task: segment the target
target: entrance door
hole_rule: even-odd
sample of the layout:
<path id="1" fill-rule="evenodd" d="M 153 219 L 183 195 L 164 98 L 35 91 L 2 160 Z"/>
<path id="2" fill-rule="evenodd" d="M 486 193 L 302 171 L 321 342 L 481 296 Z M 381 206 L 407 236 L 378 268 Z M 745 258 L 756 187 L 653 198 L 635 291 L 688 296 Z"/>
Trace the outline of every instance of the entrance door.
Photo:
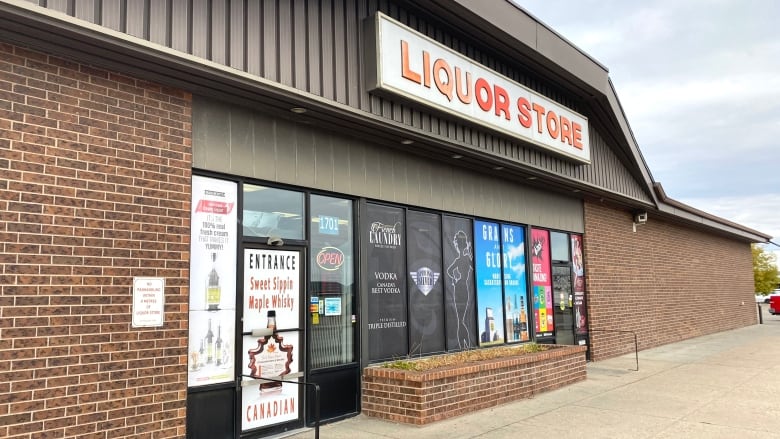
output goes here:
<path id="1" fill-rule="evenodd" d="M 360 387 L 360 370 L 357 360 L 357 306 L 354 267 L 355 263 L 353 209 L 355 204 L 352 200 L 312 194 L 310 198 L 310 249 L 308 310 L 306 314 L 309 348 L 308 375 L 309 381 L 320 386 L 320 420 L 331 420 L 355 414 L 359 409 Z M 316 419 L 315 406 L 310 399 L 307 409 L 307 421 L 311 426 Z"/>
<path id="2" fill-rule="evenodd" d="M 240 373 L 238 407 L 242 437 L 256 437 L 303 427 L 305 391 L 300 383 L 304 382 L 305 340 L 303 313 L 305 263 L 305 249 L 292 247 L 259 247 L 245 248 L 243 252 L 243 298 L 242 337 L 238 349 Z"/>
<path id="3" fill-rule="evenodd" d="M 573 294 L 572 283 L 572 271 L 569 263 L 555 263 L 552 268 L 553 280 L 553 295 L 554 315 L 556 344 L 572 345 L 575 343 L 574 336 Z"/>

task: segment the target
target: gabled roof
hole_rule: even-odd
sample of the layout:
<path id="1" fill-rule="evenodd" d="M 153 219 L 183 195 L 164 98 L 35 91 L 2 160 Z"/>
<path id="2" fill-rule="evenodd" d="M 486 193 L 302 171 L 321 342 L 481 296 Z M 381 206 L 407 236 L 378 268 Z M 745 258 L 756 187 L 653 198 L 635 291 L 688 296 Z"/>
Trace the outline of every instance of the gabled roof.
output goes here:
<path id="1" fill-rule="evenodd" d="M 508 1 L 492 0 L 395 0 L 408 9 L 422 13 L 504 59 L 514 60 L 578 99 L 586 107 L 589 119 L 600 127 L 599 131 L 632 176 L 652 199 L 653 215 L 747 241 L 766 242 L 772 237 L 695 209 L 667 197 L 653 179 L 634 137 L 610 78 L 608 69 L 520 7 Z M 22 0 L 0 0 L 0 39 L 26 44 L 129 73 L 142 75 L 150 80 L 181 87 L 205 95 L 229 96 L 237 102 L 262 103 L 271 107 L 290 107 L 304 104 L 316 110 L 322 122 L 349 127 L 351 131 L 369 133 L 373 138 L 402 136 L 407 128 L 401 124 L 261 78 L 247 74 L 110 29 L 70 18 Z M 649 206 L 630 199 L 615 199 L 624 207 L 646 210 Z M 571 183 L 556 181 L 552 175 L 549 182 L 564 186 Z"/>
<path id="2" fill-rule="evenodd" d="M 704 227 L 711 230 L 754 242 L 768 242 L 771 236 L 699 210 L 667 197 L 660 184 L 654 180 L 634 136 L 606 67 L 521 7 L 509 1 L 459 0 L 430 0 L 423 2 L 403 0 L 404 4 L 412 9 L 421 11 L 446 23 L 505 57 L 517 59 L 535 72 L 548 78 L 586 103 L 590 118 L 595 118 L 606 130 L 603 134 L 624 160 L 624 164 L 652 198 L 656 209 L 653 213 L 675 222 L 680 222 L 696 227 Z"/>

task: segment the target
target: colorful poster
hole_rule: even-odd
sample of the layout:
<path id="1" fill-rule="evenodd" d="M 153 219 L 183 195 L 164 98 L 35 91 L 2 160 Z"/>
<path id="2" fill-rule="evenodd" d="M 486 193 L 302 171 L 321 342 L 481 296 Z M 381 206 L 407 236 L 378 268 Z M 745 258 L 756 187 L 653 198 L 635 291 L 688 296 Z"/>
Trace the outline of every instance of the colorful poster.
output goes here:
<path id="1" fill-rule="evenodd" d="M 407 214 L 407 236 L 409 309 L 410 354 L 415 355 L 441 352 L 445 350 L 443 299 L 443 288 L 441 252 L 441 232 L 439 215 L 409 210 Z"/>
<path id="2" fill-rule="evenodd" d="M 474 221 L 475 249 L 476 258 L 475 262 L 478 320 L 479 342 L 480 346 L 486 346 L 504 343 L 504 307 L 502 293 L 501 244 L 498 224 L 480 221 Z"/>
<path id="3" fill-rule="evenodd" d="M 192 176 L 191 246 L 189 315 L 188 378 L 189 387 L 234 381 L 234 337 L 236 277 L 237 213 L 235 208 L 237 199 L 237 184 L 233 182 L 199 176 Z M 215 346 L 218 339 L 220 346 Z"/>
<path id="4" fill-rule="evenodd" d="M 584 263 L 582 244 L 582 236 L 578 235 L 571 235 L 572 255 L 572 266 L 574 282 L 574 307 L 575 333 L 579 335 L 583 335 L 588 333 L 587 320 L 587 315 L 585 299 L 585 286 Z"/>
<path id="5" fill-rule="evenodd" d="M 444 280 L 447 348 L 448 351 L 456 351 L 474 348 L 477 344 L 476 331 L 476 302 L 473 271 L 474 256 L 472 240 L 472 225 L 470 219 L 448 216 L 442 216 L 442 225 L 444 240 L 443 251 L 446 276 Z"/>
<path id="6" fill-rule="evenodd" d="M 271 378 L 295 381 L 302 369 L 300 361 L 300 306 L 302 262 L 299 251 L 258 249 L 244 249 L 244 295 L 242 332 L 247 333 L 263 328 L 274 330 L 273 335 L 257 337 L 245 334 L 242 341 L 242 365 L 241 374 L 257 378 Z M 245 383 L 242 388 L 242 431 L 271 425 L 296 419 L 300 416 L 300 386 L 292 383 L 260 382 L 244 376 Z"/>
<path id="7" fill-rule="evenodd" d="M 531 234 L 532 267 L 533 281 L 533 302 L 535 318 L 535 331 L 537 337 L 549 337 L 554 335 L 552 289 L 552 284 L 550 262 L 550 252 L 549 231 L 536 229 L 532 229 Z"/>
<path id="8" fill-rule="evenodd" d="M 506 341 L 511 342 L 519 342 L 531 340 L 528 325 L 526 264 L 524 227 L 501 225 L 501 233 L 503 260 L 503 277 L 505 304 L 506 332 Z"/>
<path id="9" fill-rule="evenodd" d="M 408 355 L 407 310 L 407 300 L 405 235 L 404 217 L 402 209 L 368 203 L 361 225 L 363 252 L 366 256 L 368 289 L 367 293 L 368 305 L 368 313 L 366 321 L 368 333 L 369 360 L 379 360 L 395 358 Z"/>

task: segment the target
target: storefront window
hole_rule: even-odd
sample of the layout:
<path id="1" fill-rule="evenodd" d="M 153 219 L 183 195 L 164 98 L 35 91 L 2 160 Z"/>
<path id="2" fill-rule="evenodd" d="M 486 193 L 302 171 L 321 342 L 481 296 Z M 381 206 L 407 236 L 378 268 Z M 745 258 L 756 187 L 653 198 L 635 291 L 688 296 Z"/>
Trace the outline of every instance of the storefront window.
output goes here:
<path id="1" fill-rule="evenodd" d="M 551 257 L 553 261 L 569 261 L 569 248 L 570 244 L 569 241 L 568 234 L 559 232 L 550 232 L 551 248 Z"/>
<path id="2" fill-rule="evenodd" d="M 441 234 L 441 215 L 409 210 L 407 214 L 407 252 L 409 304 L 409 318 L 410 354 L 427 354 L 445 351 L 444 291 L 442 275 Z"/>
<path id="3" fill-rule="evenodd" d="M 363 245 L 362 256 L 366 258 L 366 265 L 368 314 L 364 318 L 367 324 L 368 334 L 369 359 L 373 361 L 397 358 L 407 355 L 409 351 L 408 347 L 406 261 L 406 233 L 404 210 L 399 208 L 375 204 L 366 204 L 365 214 L 361 213 L 361 236 Z"/>
<path id="4" fill-rule="evenodd" d="M 304 240 L 304 225 L 303 221 L 304 203 L 304 194 L 299 192 L 261 186 L 245 184 L 243 194 L 243 232 L 245 236 L 266 237 L 275 237 L 300 240 Z"/>
<path id="5" fill-rule="evenodd" d="M 471 219 L 448 216 L 444 215 L 442 219 L 444 267 L 446 277 L 444 282 L 446 302 L 445 312 L 446 316 L 446 327 L 447 347 L 448 351 L 456 351 L 470 349 L 477 346 L 476 325 L 476 311 L 474 281 L 474 258 L 472 234 L 473 230 Z"/>
<path id="6" fill-rule="evenodd" d="M 530 340 L 530 333 L 528 323 L 526 264 L 525 239 L 525 227 L 503 224 L 501 228 L 501 236 L 503 257 L 502 262 L 506 326 L 506 342 L 524 342 Z"/>
<path id="7" fill-rule="evenodd" d="M 536 339 L 552 337 L 554 333 L 553 308 L 550 254 L 550 232 L 542 229 L 531 229 L 531 260 L 533 277 L 532 284 L 532 298 L 533 304 Z"/>
<path id="8" fill-rule="evenodd" d="M 311 274 L 310 307 L 307 313 L 311 327 L 311 362 L 312 368 L 328 367 L 354 362 L 354 332 L 352 320 L 354 313 L 353 233 L 352 216 L 352 201 L 343 199 L 316 195 L 312 195 L 310 200 L 311 214 Z"/>
<path id="9" fill-rule="evenodd" d="M 475 249 L 475 269 L 477 282 L 476 287 L 477 294 L 479 343 L 481 347 L 504 343 L 505 339 L 504 326 L 504 312 L 501 273 L 501 260 L 499 226 L 497 223 L 474 221 Z"/>

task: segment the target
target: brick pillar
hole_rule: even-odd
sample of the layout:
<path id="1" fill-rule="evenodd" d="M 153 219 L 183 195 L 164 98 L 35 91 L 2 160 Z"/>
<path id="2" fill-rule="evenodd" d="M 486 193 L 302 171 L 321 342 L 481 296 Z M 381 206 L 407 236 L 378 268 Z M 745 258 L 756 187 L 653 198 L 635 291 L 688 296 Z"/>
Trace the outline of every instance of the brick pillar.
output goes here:
<path id="1" fill-rule="evenodd" d="M 185 436 L 186 368 L 191 156 L 191 97 L 188 93 L 0 42 L 0 310 L 0 437 L 160 438 Z M 132 279 L 136 276 L 165 277 L 165 323 L 163 328 L 137 329 L 131 327 Z"/>

